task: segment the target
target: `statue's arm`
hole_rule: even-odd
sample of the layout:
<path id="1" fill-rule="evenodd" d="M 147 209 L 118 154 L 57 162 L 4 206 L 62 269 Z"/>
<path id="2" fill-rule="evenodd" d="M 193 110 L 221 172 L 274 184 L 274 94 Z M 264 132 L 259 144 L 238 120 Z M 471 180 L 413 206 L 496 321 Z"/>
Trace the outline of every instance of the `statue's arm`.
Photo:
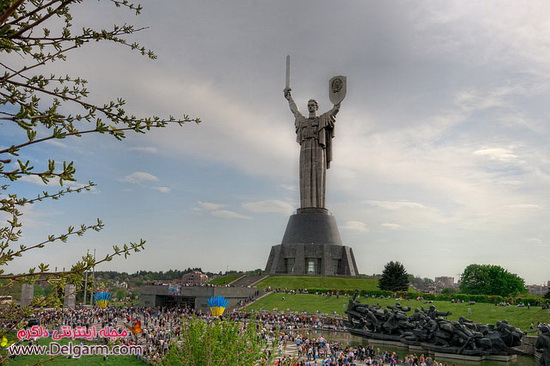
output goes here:
<path id="1" fill-rule="evenodd" d="M 290 109 L 293 114 L 297 119 L 301 114 L 298 109 L 291 95 L 291 89 L 289 88 L 285 88 L 284 91 L 284 95 L 285 97 L 288 101 Z"/>
<path id="2" fill-rule="evenodd" d="M 332 109 L 328 111 L 321 116 L 324 122 L 321 128 L 333 129 L 336 121 L 336 115 L 338 112 L 340 108 L 340 103 L 339 103 L 335 105 L 334 105 Z"/>
<path id="3" fill-rule="evenodd" d="M 340 107 L 340 103 L 337 104 L 333 106 L 333 108 L 327 113 L 330 114 L 331 116 L 335 116 L 339 111 Z"/>

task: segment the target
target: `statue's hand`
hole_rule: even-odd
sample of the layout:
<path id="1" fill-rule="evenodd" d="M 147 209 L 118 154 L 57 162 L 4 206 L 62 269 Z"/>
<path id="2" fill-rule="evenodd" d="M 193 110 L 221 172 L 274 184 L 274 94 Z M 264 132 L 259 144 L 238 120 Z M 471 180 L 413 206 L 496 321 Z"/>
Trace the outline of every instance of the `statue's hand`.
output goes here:
<path id="1" fill-rule="evenodd" d="M 291 88 L 285 88 L 284 91 L 284 97 L 288 100 L 290 100 L 291 96 Z"/>

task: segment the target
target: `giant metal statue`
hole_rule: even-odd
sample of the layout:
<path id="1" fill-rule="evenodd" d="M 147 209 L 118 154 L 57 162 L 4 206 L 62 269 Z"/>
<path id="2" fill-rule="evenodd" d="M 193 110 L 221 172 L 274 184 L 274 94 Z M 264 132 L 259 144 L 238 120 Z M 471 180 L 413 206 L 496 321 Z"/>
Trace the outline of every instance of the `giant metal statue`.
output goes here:
<path id="1" fill-rule="evenodd" d="M 317 116 L 318 104 L 313 100 L 308 101 L 308 117 L 300 113 L 291 95 L 290 80 L 290 56 L 286 58 L 286 82 L 284 94 L 295 117 L 297 141 L 301 146 L 299 164 L 300 206 L 295 214 L 290 216 L 281 244 L 272 246 L 265 270 L 269 275 L 284 274 L 332 276 L 336 275 L 357 276 L 359 272 L 351 248 L 342 244 L 335 217 L 329 213 L 325 203 L 326 195 L 326 171 L 332 159 L 332 142 L 336 117 L 346 93 L 346 76 L 335 76 L 329 80 L 329 96 L 334 108 L 327 112 Z"/>
<path id="2" fill-rule="evenodd" d="M 318 116 L 318 102 L 312 99 L 308 101 L 307 107 L 309 113 L 307 118 L 298 109 L 291 95 L 290 80 L 290 59 L 287 55 L 286 84 L 283 94 L 289 103 L 290 109 L 295 117 L 295 122 L 297 141 L 301 146 L 299 164 L 300 198 L 301 208 L 325 208 L 326 178 L 326 171 L 330 166 L 332 158 L 332 139 L 334 135 L 334 126 L 341 102 L 344 98 L 346 93 L 346 78 L 342 76 L 336 76 L 329 81 L 329 93 L 330 99 L 334 106 L 331 110 Z"/>

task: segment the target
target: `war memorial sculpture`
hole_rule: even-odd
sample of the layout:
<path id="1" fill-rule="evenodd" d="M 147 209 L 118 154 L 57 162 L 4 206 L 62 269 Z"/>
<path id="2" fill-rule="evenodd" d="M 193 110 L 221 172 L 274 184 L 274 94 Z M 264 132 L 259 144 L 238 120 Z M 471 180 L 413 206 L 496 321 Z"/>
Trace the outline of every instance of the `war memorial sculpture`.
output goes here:
<path id="1" fill-rule="evenodd" d="M 521 331 L 511 325 L 505 320 L 497 322 L 496 325 L 490 324 L 485 325 L 460 317 L 458 321 L 451 321 L 444 318 L 452 313 L 437 311 L 434 305 L 430 305 L 428 309 L 416 309 L 410 316 L 406 313 L 411 311 L 410 307 L 403 308 L 398 302 L 395 306 L 384 308 L 377 305 L 371 305 L 363 304 L 356 300 L 358 293 L 358 292 L 350 299 L 346 313 L 348 317 L 347 322 L 348 331 L 352 334 L 370 339 L 397 342 L 411 346 L 417 346 L 429 352 L 444 354 L 454 354 L 468 356 L 507 356 L 519 353 L 514 347 L 520 346 L 523 335 Z"/>
<path id="2" fill-rule="evenodd" d="M 540 334 L 539 334 L 536 342 L 535 347 L 541 354 L 539 365 L 542 366 L 550 366 L 550 329 L 546 326 L 542 326 L 540 329 Z"/>
<path id="3" fill-rule="evenodd" d="M 300 145 L 299 169 L 300 207 L 295 214 L 290 217 L 281 244 L 272 247 L 267 263 L 265 272 L 272 275 L 279 274 L 311 275 L 332 276 L 337 275 L 354 276 L 358 275 L 357 266 L 351 248 L 342 244 L 335 218 L 329 212 L 326 207 L 326 173 L 332 159 L 332 142 L 337 115 L 340 105 L 346 94 L 346 76 L 334 76 L 329 82 L 329 96 L 334 108 L 318 116 L 318 102 L 312 99 L 307 102 L 308 116 L 304 116 L 297 107 L 292 97 L 290 85 L 290 59 L 287 55 L 285 95 L 291 111 L 294 116 L 297 141 Z"/>

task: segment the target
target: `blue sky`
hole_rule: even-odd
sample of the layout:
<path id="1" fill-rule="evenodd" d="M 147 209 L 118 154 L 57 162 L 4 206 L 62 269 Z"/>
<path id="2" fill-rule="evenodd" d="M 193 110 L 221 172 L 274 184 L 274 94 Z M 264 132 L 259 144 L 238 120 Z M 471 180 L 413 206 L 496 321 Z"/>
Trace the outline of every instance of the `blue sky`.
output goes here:
<path id="1" fill-rule="evenodd" d="M 99 269 L 124 271 L 183 269 L 194 266 L 212 271 L 264 269 L 271 245 L 280 244 L 289 215 L 298 207 L 298 145 L 295 141 L 292 115 L 283 96 L 286 54 L 291 54 L 291 85 L 296 103 L 304 112 L 308 98 L 318 99 L 322 113 L 331 108 L 328 98 L 328 80 L 335 75 L 348 76 L 348 94 L 337 117 L 333 160 L 328 175 L 327 207 L 337 220 L 343 242 L 353 248 L 361 274 L 380 273 L 387 261 L 400 261 L 410 273 L 420 277 L 457 276 L 471 263 L 500 265 L 531 283 L 540 284 L 550 280 L 550 103 L 550 40 L 549 5 L 543 1 L 483 1 L 425 1 L 403 2 L 352 1 L 147 1 L 139 18 L 96 1 L 87 3 L 73 14 L 83 24 L 127 22 L 150 27 L 134 37 L 157 53 L 158 60 L 145 59 L 123 48 L 97 43 L 75 51 L 67 62 L 53 66 L 53 71 L 78 75 L 89 80 L 90 99 L 97 103 L 124 96 L 129 110 L 138 115 L 190 115 L 204 122 L 154 131 L 146 135 L 131 135 L 122 143 L 102 135 L 47 143 L 25 150 L 21 156 L 39 166 L 45 157 L 75 161 L 79 181 L 99 184 L 94 191 L 26 208 L 24 242 L 28 244 L 73 225 L 94 222 L 99 216 L 106 224 L 106 230 L 35 252 L 9 266 L 15 273 L 43 261 L 62 269 L 89 249 L 104 256 L 112 245 L 144 239 L 148 242 L 144 252 L 103 265 Z M 30 194 L 46 189 L 30 180 L 12 185 L 13 191 Z M 3 124 L 0 144 L 5 146 L 25 138 Z"/>

